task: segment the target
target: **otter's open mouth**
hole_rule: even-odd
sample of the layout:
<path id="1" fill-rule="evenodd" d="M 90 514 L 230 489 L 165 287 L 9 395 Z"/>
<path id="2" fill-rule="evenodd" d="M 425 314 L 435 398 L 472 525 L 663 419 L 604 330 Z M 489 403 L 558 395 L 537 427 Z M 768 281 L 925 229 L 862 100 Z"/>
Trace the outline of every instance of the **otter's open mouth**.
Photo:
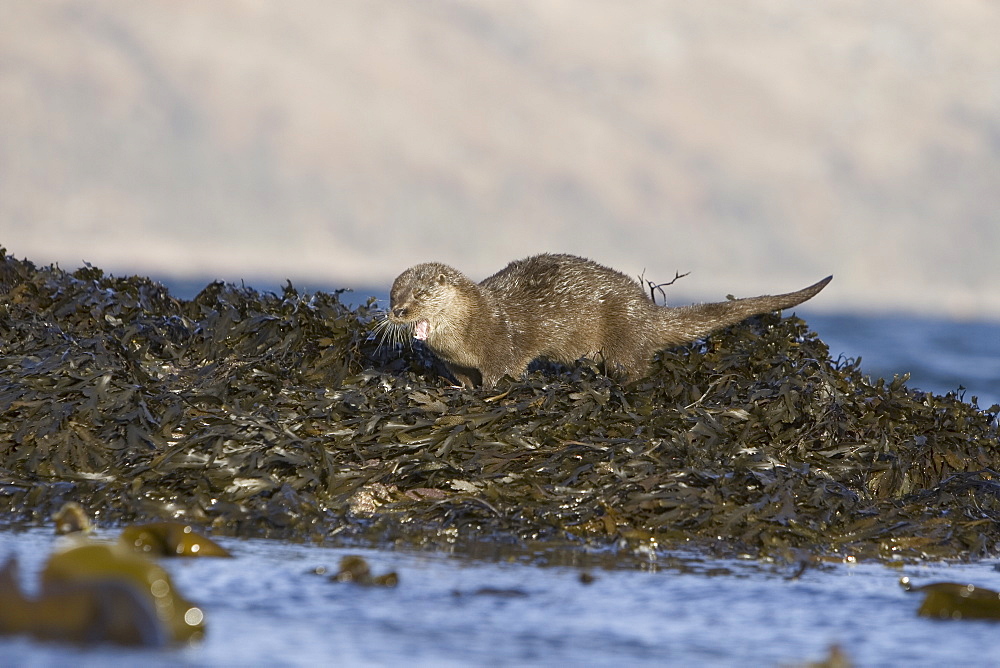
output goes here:
<path id="1" fill-rule="evenodd" d="M 413 326 L 413 338 L 420 340 L 426 340 L 428 336 L 430 327 L 428 320 L 420 320 Z"/>

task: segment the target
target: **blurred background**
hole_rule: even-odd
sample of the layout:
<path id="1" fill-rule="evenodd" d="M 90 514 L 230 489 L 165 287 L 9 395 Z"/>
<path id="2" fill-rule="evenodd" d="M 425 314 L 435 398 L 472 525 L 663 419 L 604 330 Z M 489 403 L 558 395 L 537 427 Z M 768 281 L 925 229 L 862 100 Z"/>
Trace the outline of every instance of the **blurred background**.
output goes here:
<path id="1" fill-rule="evenodd" d="M 690 271 L 669 293 L 671 304 L 795 290 L 833 273 L 836 280 L 807 308 L 811 311 L 991 322 L 1000 314 L 1000 3 L 956 0 L 832 0 L 710 4 L 670 0 L 611 3 L 586 0 L 366 2 L 146 1 L 0 0 L 0 244 L 15 256 L 72 270 L 87 261 L 115 274 L 151 274 L 187 297 L 216 278 L 271 289 L 288 279 L 308 287 L 385 294 L 395 274 L 418 261 L 441 260 L 480 280 L 518 257 L 544 251 L 572 252 L 659 282 Z"/>

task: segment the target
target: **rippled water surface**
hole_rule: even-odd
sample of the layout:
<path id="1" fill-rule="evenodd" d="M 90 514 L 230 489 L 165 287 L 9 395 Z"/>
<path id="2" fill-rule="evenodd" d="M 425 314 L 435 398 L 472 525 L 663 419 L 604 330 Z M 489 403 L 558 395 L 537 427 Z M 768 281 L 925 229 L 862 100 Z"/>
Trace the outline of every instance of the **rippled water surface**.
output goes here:
<path id="1" fill-rule="evenodd" d="M 860 665 L 996 665 L 1000 654 L 1000 624 L 989 622 L 933 621 L 915 616 L 922 595 L 903 592 L 897 580 L 907 574 L 918 584 L 952 579 L 1000 589 L 1000 575 L 989 562 L 971 565 L 929 564 L 891 568 L 874 564 L 835 564 L 788 579 L 796 568 L 734 561 L 704 562 L 692 556 L 675 559 L 675 565 L 645 570 L 586 570 L 597 579 L 584 585 L 580 569 L 463 559 L 441 554 L 431 555 L 291 545 L 269 540 L 220 540 L 237 558 L 164 561 L 182 593 L 204 608 L 208 625 L 207 639 L 189 648 L 159 651 L 67 647 L 20 638 L 0 638 L 0 655 L 5 665 L 106 665 L 112 662 L 151 665 L 584 665 L 783 665 L 822 658 L 835 643 Z M 368 588 L 332 581 L 313 572 L 320 565 L 334 570 L 344 554 L 360 554 L 368 559 L 375 572 L 397 571 L 400 582 L 396 588 Z M 0 556 L 19 555 L 24 582 L 32 582 L 55 539 L 47 529 L 24 533 L 0 533 Z"/>
<path id="2" fill-rule="evenodd" d="M 872 376 L 891 378 L 895 374 L 910 373 L 908 386 L 942 394 L 963 388 L 967 401 L 977 395 L 979 405 L 984 408 L 1000 403 L 1000 322 L 940 320 L 910 316 L 830 315 L 805 314 L 804 318 L 829 346 L 833 356 L 862 357 L 862 369 Z"/>

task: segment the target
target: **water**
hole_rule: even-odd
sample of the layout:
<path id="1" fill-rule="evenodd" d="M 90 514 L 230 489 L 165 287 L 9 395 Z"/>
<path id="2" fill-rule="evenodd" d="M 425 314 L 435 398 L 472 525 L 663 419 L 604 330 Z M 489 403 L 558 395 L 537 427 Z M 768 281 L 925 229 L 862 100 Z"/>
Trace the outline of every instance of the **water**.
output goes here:
<path id="1" fill-rule="evenodd" d="M 940 394 L 963 390 L 967 401 L 978 395 L 978 404 L 984 408 L 1000 403 L 1000 321 L 953 321 L 902 315 L 811 314 L 805 312 L 804 317 L 810 326 L 830 348 L 832 356 L 862 357 L 862 370 L 875 377 L 891 378 L 896 374 L 910 373 L 908 386 Z"/>
<path id="2" fill-rule="evenodd" d="M 646 570 L 588 570 L 597 580 L 583 585 L 579 569 L 465 559 L 443 554 L 419 554 L 306 546 L 261 540 L 219 539 L 237 559 L 163 560 L 181 592 L 204 609 L 209 630 L 202 643 L 174 650 L 126 650 L 106 647 L 76 648 L 18 638 L 0 638 L 0 655 L 5 665 L 42 666 L 56 665 L 103 666 L 111 662 L 152 666 L 312 665 L 389 665 L 432 666 L 473 665 L 786 665 L 823 658 L 836 643 L 859 665 L 986 666 L 1000 663 L 1000 628 L 996 623 L 928 620 L 915 615 L 923 595 L 903 592 L 897 581 L 906 574 L 919 584 L 950 579 L 1000 590 L 1000 574 L 988 563 L 955 565 L 929 564 L 892 568 L 877 564 L 837 565 L 807 571 L 798 579 L 786 579 L 795 569 L 735 561 L 704 562 L 692 555 L 676 560 L 678 567 Z M 331 581 L 312 572 L 318 565 L 334 569 L 344 554 L 361 554 L 378 574 L 393 569 L 401 578 L 397 588 L 368 588 Z M 33 581 L 55 538 L 48 529 L 16 534 L 0 532 L 0 556 L 19 555 L 24 581 Z M 476 594 L 488 586 L 499 593 Z"/>

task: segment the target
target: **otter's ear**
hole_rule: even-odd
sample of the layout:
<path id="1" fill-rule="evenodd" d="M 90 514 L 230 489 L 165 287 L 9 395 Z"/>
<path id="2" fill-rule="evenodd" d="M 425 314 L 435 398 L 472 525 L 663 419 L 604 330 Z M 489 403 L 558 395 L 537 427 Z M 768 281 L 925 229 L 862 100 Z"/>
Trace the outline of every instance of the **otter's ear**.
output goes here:
<path id="1" fill-rule="evenodd" d="M 448 279 L 444 273 L 439 273 L 437 277 L 436 278 L 438 284 L 440 285 L 444 285 L 448 283 Z"/>

